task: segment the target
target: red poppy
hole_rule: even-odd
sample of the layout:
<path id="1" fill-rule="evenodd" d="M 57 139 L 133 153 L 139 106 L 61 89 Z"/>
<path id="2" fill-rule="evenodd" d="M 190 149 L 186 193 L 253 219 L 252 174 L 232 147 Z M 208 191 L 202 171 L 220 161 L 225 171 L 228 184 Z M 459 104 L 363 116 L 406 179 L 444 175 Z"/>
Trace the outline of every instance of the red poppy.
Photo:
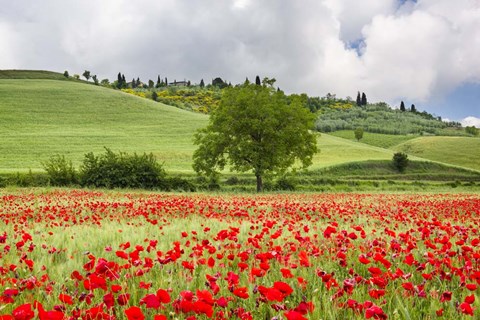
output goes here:
<path id="1" fill-rule="evenodd" d="M 145 318 L 144 314 L 143 313 L 139 307 L 133 306 L 124 311 L 126 316 L 128 320 L 144 320 Z"/>
<path id="2" fill-rule="evenodd" d="M 30 303 L 28 303 L 19 306 L 12 311 L 12 315 L 15 320 L 29 320 L 34 318 L 35 314 Z"/>

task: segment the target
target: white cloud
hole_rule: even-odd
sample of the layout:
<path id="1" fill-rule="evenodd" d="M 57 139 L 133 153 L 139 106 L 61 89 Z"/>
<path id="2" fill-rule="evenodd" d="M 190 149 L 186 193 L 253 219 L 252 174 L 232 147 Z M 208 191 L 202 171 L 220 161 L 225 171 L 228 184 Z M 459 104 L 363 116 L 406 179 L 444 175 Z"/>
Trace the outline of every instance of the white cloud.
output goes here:
<path id="1" fill-rule="evenodd" d="M 480 128 L 480 118 L 474 117 L 475 116 L 470 116 L 468 117 L 467 117 L 462 120 L 461 121 L 462 126 L 466 127 L 467 126 L 474 126 L 478 128 Z"/>
<path id="2" fill-rule="evenodd" d="M 329 92 L 342 96 L 355 96 L 358 90 L 366 92 L 370 101 L 385 101 L 391 103 L 401 100 L 423 102 L 446 95 L 461 84 L 480 81 L 480 0 L 428 0 L 408 1 L 399 8 L 400 0 L 305 0 L 301 1 L 271 0 L 258 1 L 246 0 L 223 1 L 213 0 L 198 1 L 180 0 L 140 0 L 135 2 L 124 0 L 46 0 L 39 2 L 17 0 L 4 3 L 0 15 L 0 59 L 3 68 L 35 68 L 80 73 L 87 69 L 100 77 L 113 79 L 120 70 L 128 77 L 153 78 L 158 74 L 171 80 L 187 78 L 195 82 L 219 76 L 234 83 L 259 75 L 277 78 L 280 87 L 288 92 L 303 92 L 322 96 Z M 360 54 L 350 47 L 350 42 L 361 38 L 365 41 Z"/>

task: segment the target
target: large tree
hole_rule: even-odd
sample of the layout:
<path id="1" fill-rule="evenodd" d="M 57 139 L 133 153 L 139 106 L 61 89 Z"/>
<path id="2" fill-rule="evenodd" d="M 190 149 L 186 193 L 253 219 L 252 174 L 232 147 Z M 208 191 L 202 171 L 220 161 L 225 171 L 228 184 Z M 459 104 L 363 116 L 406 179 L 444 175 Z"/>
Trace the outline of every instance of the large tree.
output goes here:
<path id="1" fill-rule="evenodd" d="M 256 177 L 257 185 L 257 191 L 263 191 L 263 179 L 265 175 L 283 173 L 296 164 L 306 167 L 312 163 L 312 157 L 317 152 L 316 136 L 309 131 L 314 126 L 315 116 L 304 107 L 300 96 L 288 98 L 282 91 L 278 91 L 271 85 L 264 81 L 263 85 L 247 84 L 225 89 L 218 107 L 211 115 L 209 125 L 196 133 L 194 142 L 198 147 L 193 156 L 194 163 L 193 167 L 196 172 L 203 173 L 211 176 L 228 166 L 233 170 L 240 172 L 253 171 Z"/>

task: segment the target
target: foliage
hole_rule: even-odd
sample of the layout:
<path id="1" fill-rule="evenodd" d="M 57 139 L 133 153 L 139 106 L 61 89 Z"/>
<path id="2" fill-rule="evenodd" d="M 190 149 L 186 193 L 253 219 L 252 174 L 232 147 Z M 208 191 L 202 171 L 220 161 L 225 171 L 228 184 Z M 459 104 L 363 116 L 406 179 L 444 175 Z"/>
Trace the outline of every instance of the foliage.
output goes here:
<path id="1" fill-rule="evenodd" d="M 65 78 L 69 78 L 69 74 L 67 70 L 65 70 L 63 74 Z"/>
<path id="2" fill-rule="evenodd" d="M 152 100 L 157 101 L 158 95 L 156 91 L 152 91 Z"/>
<path id="3" fill-rule="evenodd" d="M 115 153 L 106 147 L 106 153 L 96 156 L 91 152 L 86 154 L 83 162 L 80 168 L 80 181 L 83 186 L 87 186 L 105 188 L 131 188 L 154 189 L 168 189 L 165 180 L 166 174 L 161 165 L 157 163 L 156 159 L 152 153 L 148 154 L 138 155 L 135 153 L 131 155 L 121 152 Z"/>
<path id="4" fill-rule="evenodd" d="M 403 101 L 401 101 L 400 108 L 399 107 L 400 111 L 405 112 L 406 110 L 405 106 Z"/>
<path id="5" fill-rule="evenodd" d="M 331 132 L 341 130 L 353 130 L 358 127 L 362 127 L 367 132 L 389 134 L 419 134 L 423 132 L 433 134 L 442 129 L 447 128 L 447 124 L 437 119 L 430 115 L 430 117 L 422 113 L 403 112 L 391 109 L 388 105 L 381 103 L 371 104 L 361 108 L 355 107 L 338 109 L 334 108 L 324 108 L 318 116 L 316 127 L 318 131 L 325 132 Z"/>
<path id="6" fill-rule="evenodd" d="M 361 128 L 359 127 L 354 130 L 355 139 L 358 141 L 360 141 L 363 137 L 364 132 L 363 128 Z"/>
<path id="7" fill-rule="evenodd" d="M 78 182 L 77 172 L 73 166 L 72 161 L 66 159 L 65 156 L 57 154 L 53 156 L 47 161 L 43 163 L 43 169 L 47 172 L 49 179 L 50 184 L 56 186 L 67 186 L 75 184 Z"/>
<path id="8" fill-rule="evenodd" d="M 361 99 L 361 104 L 362 106 L 366 106 L 367 104 L 367 98 L 365 93 L 363 91 Z"/>
<path id="9" fill-rule="evenodd" d="M 212 80 L 212 86 L 217 87 L 221 89 L 228 87 L 228 84 L 221 79 L 223 78 L 218 77 Z"/>
<path id="10" fill-rule="evenodd" d="M 394 167 L 401 173 L 405 172 L 409 162 L 408 157 L 408 155 L 404 153 L 398 152 L 393 155 L 392 162 Z"/>
<path id="11" fill-rule="evenodd" d="M 200 87 L 178 88 L 172 86 L 161 90 L 157 90 L 157 101 L 184 109 L 190 110 L 202 113 L 209 113 L 217 108 L 221 98 L 222 92 L 218 88 L 214 87 L 207 89 L 201 89 Z"/>
<path id="12" fill-rule="evenodd" d="M 480 132 L 480 129 L 479 129 L 474 126 L 466 126 L 465 128 L 465 132 L 470 135 L 474 136 L 478 136 Z"/>
<path id="13" fill-rule="evenodd" d="M 97 76 L 98 75 L 94 75 L 92 76 L 92 80 L 93 80 L 95 85 L 98 85 L 99 83 Z"/>
<path id="14" fill-rule="evenodd" d="M 194 152 L 194 171 L 212 176 L 218 169 L 222 170 L 228 164 L 233 170 L 243 172 L 252 170 L 257 178 L 257 191 L 262 191 L 262 178 L 267 174 L 283 172 L 293 165 L 298 159 L 304 167 L 311 165 L 313 155 L 317 150 L 315 136 L 308 131 L 313 126 L 313 116 L 304 108 L 299 99 L 294 99 L 287 103 L 287 97 L 280 91 L 276 91 L 272 86 L 243 85 L 227 89 L 223 94 L 219 107 L 211 114 L 209 126 L 197 132 L 194 143 L 200 147 Z"/>
<path id="15" fill-rule="evenodd" d="M 90 79 L 91 75 L 90 76 L 90 71 L 86 70 L 85 70 L 83 74 L 82 74 L 84 78 L 88 81 Z"/>

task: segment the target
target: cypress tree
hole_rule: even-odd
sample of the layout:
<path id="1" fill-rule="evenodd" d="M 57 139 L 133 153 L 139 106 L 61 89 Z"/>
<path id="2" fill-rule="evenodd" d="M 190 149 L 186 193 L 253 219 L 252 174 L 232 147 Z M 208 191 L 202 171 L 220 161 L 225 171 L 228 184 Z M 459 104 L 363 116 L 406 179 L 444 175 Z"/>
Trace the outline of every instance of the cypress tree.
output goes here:
<path id="1" fill-rule="evenodd" d="M 259 76 L 257 74 L 255 82 L 256 85 L 261 85 L 261 81 Z"/>
<path id="2" fill-rule="evenodd" d="M 168 86 L 168 80 L 166 76 L 165 79 L 165 86 Z"/>
<path id="3" fill-rule="evenodd" d="M 134 88 L 136 88 L 137 87 L 135 79 L 133 78 L 131 83 L 131 87 Z"/>
<path id="4" fill-rule="evenodd" d="M 362 92 L 361 103 L 361 105 L 365 106 L 367 105 L 367 101 L 366 94 Z"/>
<path id="5" fill-rule="evenodd" d="M 414 104 L 412 104 L 410 110 L 410 111 L 415 113 L 416 112 L 417 112 L 416 108 Z"/>
<path id="6" fill-rule="evenodd" d="M 122 88 L 122 76 L 120 72 L 119 71 L 117 78 L 117 87 L 118 89 Z"/>
<path id="7" fill-rule="evenodd" d="M 406 112 L 405 106 L 403 101 L 401 101 L 400 107 L 400 111 L 404 112 L 405 110 Z"/>
<path id="8" fill-rule="evenodd" d="M 202 79 L 201 78 L 200 84 L 200 88 L 204 88 L 205 86 L 204 80 Z"/>
<path id="9" fill-rule="evenodd" d="M 360 92 L 358 90 L 357 94 L 356 103 L 357 106 L 361 106 L 362 104 Z"/>
<path id="10" fill-rule="evenodd" d="M 161 86 L 161 82 L 159 74 L 158 76 L 156 86 L 156 88 L 159 88 Z"/>

